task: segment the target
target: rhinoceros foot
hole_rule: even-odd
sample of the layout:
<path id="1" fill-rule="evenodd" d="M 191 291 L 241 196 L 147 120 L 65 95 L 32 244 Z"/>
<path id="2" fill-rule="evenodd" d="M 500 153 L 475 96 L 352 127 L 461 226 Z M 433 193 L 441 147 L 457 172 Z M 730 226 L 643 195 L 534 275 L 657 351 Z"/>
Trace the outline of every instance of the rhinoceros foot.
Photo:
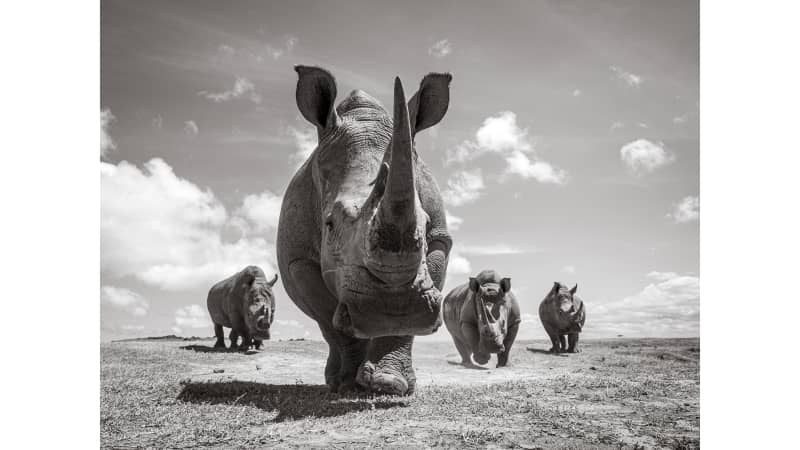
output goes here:
<path id="1" fill-rule="evenodd" d="M 389 337 L 373 338 L 370 343 L 365 360 L 359 367 L 356 377 L 356 383 L 369 392 L 377 394 L 396 395 L 409 395 L 413 393 L 416 379 L 411 362 L 411 348 L 413 341 L 413 336 L 387 336 Z"/>

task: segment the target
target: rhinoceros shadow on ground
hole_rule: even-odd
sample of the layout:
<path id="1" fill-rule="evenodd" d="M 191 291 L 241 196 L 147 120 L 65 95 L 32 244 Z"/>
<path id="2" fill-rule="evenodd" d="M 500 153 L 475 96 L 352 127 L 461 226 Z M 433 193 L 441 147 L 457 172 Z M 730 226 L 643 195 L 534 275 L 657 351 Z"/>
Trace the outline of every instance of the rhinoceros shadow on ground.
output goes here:
<path id="1" fill-rule="evenodd" d="M 491 370 L 487 367 L 485 367 L 475 364 L 467 364 L 467 365 L 460 363 L 462 362 L 447 360 L 448 364 L 463 367 L 467 369 L 480 370 Z"/>
<path id="2" fill-rule="evenodd" d="M 568 355 L 564 353 L 553 353 L 548 350 L 530 347 L 526 347 L 526 350 L 535 353 L 547 354 L 547 355 L 563 357 L 568 357 Z"/>
<path id="3" fill-rule="evenodd" d="M 216 348 L 211 346 L 201 345 L 186 345 L 179 348 L 186 350 L 192 350 L 197 352 L 206 353 L 241 353 L 249 355 L 252 354 L 258 354 L 262 352 L 252 349 L 246 351 L 242 351 L 237 348 L 232 349 L 227 347 L 223 348 Z"/>
<path id="4" fill-rule="evenodd" d="M 329 417 L 345 415 L 349 413 L 373 409 L 384 409 L 407 406 L 407 400 L 397 399 L 371 399 L 365 395 L 340 396 L 329 392 L 328 385 L 287 384 L 281 385 L 239 381 L 228 381 L 226 382 L 182 382 L 183 388 L 176 399 L 186 402 L 209 404 L 242 405 L 254 406 L 266 411 L 277 411 L 277 415 L 272 421 L 277 422 L 300 419 L 307 417 Z"/>

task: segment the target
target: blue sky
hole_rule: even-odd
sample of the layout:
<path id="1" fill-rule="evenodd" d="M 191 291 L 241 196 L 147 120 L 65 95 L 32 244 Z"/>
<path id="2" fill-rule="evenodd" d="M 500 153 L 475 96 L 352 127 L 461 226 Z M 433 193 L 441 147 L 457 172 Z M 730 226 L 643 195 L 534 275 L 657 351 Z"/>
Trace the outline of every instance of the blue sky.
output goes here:
<path id="1" fill-rule="evenodd" d="M 340 100 L 353 88 L 363 89 L 389 106 L 393 78 L 399 75 L 410 93 L 428 71 L 452 72 L 450 109 L 441 124 L 417 136 L 417 148 L 443 189 L 455 243 L 447 283 L 448 290 L 482 269 L 491 267 L 510 277 L 525 315 L 521 338 L 546 338 L 535 311 L 554 281 L 577 284 L 588 309 L 584 337 L 627 336 L 697 336 L 699 332 L 699 20 L 697 1 L 504 2 L 487 7 L 481 2 L 241 2 L 105 1 L 101 3 L 101 305 L 103 339 L 159 334 L 212 335 L 204 303 L 210 285 L 253 262 L 271 273 L 275 268 L 275 227 L 281 196 L 296 167 L 315 143 L 312 127 L 302 119 L 295 105 L 295 64 L 315 64 L 329 69 L 337 79 Z M 290 301 L 278 282 L 275 338 L 319 337 L 319 330 Z M 443 329 L 430 339 L 449 339 Z"/>

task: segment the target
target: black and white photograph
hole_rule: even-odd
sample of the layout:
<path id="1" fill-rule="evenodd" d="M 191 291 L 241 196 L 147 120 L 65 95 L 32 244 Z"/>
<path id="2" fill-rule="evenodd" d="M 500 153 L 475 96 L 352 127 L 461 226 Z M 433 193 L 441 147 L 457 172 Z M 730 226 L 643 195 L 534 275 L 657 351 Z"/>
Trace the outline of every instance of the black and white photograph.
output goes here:
<path id="1" fill-rule="evenodd" d="M 712 140 L 719 120 L 701 118 L 701 14 L 705 0 L 601 0 L 408 1 L 330 0 L 267 1 L 102 0 L 87 8 L 89 64 L 62 50 L 52 52 L 51 76 L 67 91 L 83 70 L 93 75 L 72 94 L 86 93 L 88 141 L 65 138 L 57 152 L 82 153 L 74 171 L 57 160 L 30 155 L 42 171 L 60 171 L 91 186 L 85 194 L 60 193 L 48 172 L 33 180 L 50 200 L 9 203 L 9 211 L 39 210 L 45 218 L 12 225 L 67 246 L 56 261 L 45 256 L 18 258 L 14 266 L 37 273 L 15 281 L 27 294 L 10 296 L 22 328 L 12 333 L 47 369 L 20 366 L 2 370 L 86 400 L 53 400 L 61 406 L 87 408 L 89 448 L 217 448 L 700 449 L 701 436 L 701 309 L 704 333 L 703 386 L 704 423 L 731 402 L 791 400 L 783 372 L 765 396 L 735 391 L 725 372 L 758 384 L 757 374 L 775 373 L 767 363 L 794 346 L 781 336 L 793 328 L 791 262 L 774 271 L 772 257 L 745 255 L 768 247 L 792 255 L 796 236 L 774 244 L 757 244 L 798 222 L 771 216 L 768 207 L 797 212 L 785 191 L 796 165 L 769 159 L 770 136 L 756 146 L 739 121 L 723 122 L 722 129 L 754 152 L 747 158 Z M 703 49 L 703 94 L 719 95 L 708 102 L 744 118 L 762 115 L 757 93 L 720 84 L 712 60 L 736 57 L 737 47 L 753 53 L 740 61 L 751 69 L 780 51 L 754 45 Z M 52 113 L 44 102 L 25 110 L 26 120 L 59 121 L 73 103 L 64 99 Z M 725 190 L 729 180 L 743 190 L 749 183 L 783 191 L 782 197 Z M 726 448 L 737 439 L 711 424 L 709 448 Z M 754 437 L 738 443 L 767 448 L 782 442 Z M 711 259 L 716 256 L 740 268 L 726 272 Z M 703 243 L 704 300 L 701 308 L 701 223 Z M 787 71 L 765 90 L 786 87 Z M 739 209 L 732 219 L 719 216 L 735 202 Z M 89 382 L 85 395 L 67 377 Z M 748 219 L 772 228 L 746 230 Z M 744 277 L 742 263 L 762 266 Z M 40 314 L 55 324 L 31 325 Z M 725 41 L 721 33 L 707 33 L 708 41 Z M 717 369 L 718 360 L 742 369 Z M 761 288 L 736 286 L 747 278 Z M 726 339 L 728 331 L 748 345 Z M 732 329 L 716 332 L 719 321 Z"/>

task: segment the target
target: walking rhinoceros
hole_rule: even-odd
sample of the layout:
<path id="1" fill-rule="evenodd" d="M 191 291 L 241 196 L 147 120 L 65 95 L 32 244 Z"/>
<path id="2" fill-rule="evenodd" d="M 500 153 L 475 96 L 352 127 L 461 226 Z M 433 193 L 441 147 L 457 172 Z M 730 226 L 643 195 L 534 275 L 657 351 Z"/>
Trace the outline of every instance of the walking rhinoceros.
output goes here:
<path id="1" fill-rule="evenodd" d="M 277 251 L 279 268 L 288 295 L 302 311 L 316 321 L 330 349 L 324 376 L 332 391 L 349 392 L 358 386 L 373 392 L 401 395 L 413 393 L 415 382 L 411 355 L 413 336 L 432 334 L 440 325 L 441 292 L 451 245 L 439 188 L 415 149 L 414 138 L 417 132 L 437 124 L 448 109 L 451 75 L 431 73 L 423 78 L 419 90 L 408 103 L 399 77 L 395 79 L 393 117 L 377 101 L 362 91 L 354 90 L 335 107 L 337 88 L 333 75 L 318 67 L 297 66 L 296 103 L 302 115 L 317 128 L 318 146 L 293 177 L 285 193 L 278 226 Z"/>
<path id="2" fill-rule="evenodd" d="M 275 307 L 275 301 L 272 289 L 278 278 L 277 273 L 271 281 L 267 281 L 263 271 L 258 266 L 250 266 L 224 280 L 217 283 L 210 289 L 207 299 L 207 305 L 214 327 L 216 339 L 215 348 L 225 348 L 223 327 L 231 328 L 230 337 L 231 342 L 230 348 L 236 348 L 238 337 L 242 336 L 242 342 L 238 348 L 247 351 L 252 344 L 259 349 L 263 339 L 270 339 L 270 327 L 274 319 Z"/>
<path id="3" fill-rule="evenodd" d="M 443 316 L 446 327 L 452 336 L 456 347 L 462 359 L 461 364 L 469 367 L 473 366 L 472 356 L 478 364 L 485 364 L 489 361 L 491 353 L 496 353 L 498 358 L 497 367 L 507 366 L 510 351 L 516 337 L 521 317 L 519 304 L 511 288 L 510 278 L 503 278 L 493 270 L 484 270 L 475 277 L 471 277 L 468 283 L 459 286 L 450 291 L 445 298 L 443 308 Z"/>
<path id="4" fill-rule="evenodd" d="M 585 322 L 585 310 L 583 302 L 576 294 L 577 284 L 571 289 L 556 281 L 551 290 L 539 305 L 539 317 L 552 343 L 550 352 L 557 353 L 567 352 L 572 353 L 581 352 L 577 346 L 580 333 Z"/>

